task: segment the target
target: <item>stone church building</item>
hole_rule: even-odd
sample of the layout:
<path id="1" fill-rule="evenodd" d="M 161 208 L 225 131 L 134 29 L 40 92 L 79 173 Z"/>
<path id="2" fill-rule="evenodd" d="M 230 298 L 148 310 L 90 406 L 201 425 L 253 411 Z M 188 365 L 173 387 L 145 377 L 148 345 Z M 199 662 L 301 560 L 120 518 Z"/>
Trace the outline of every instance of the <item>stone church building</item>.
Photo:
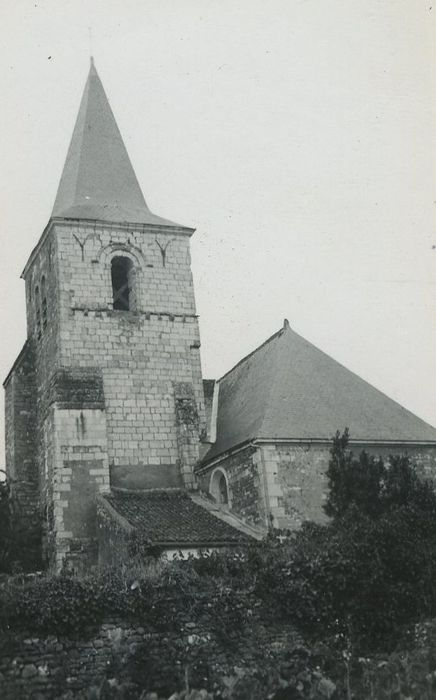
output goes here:
<path id="1" fill-rule="evenodd" d="M 427 476 L 436 473 L 436 431 L 296 334 L 286 320 L 280 330 L 219 380 L 203 380 L 200 359 L 200 339 L 190 264 L 190 239 L 195 230 L 152 214 L 144 199 L 96 69 L 92 62 L 51 216 L 24 269 L 27 316 L 27 339 L 4 383 L 6 395 L 6 467 L 24 515 L 39 513 L 43 521 L 42 545 L 47 565 L 85 567 L 97 562 L 110 563 L 129 556 L 143 542 L 174 552 L 237 546 L 261 537 L 270 526 L 296 528 L 306 519 L 322 520 L 326 470 L 331 436 L 348 425 L 355 448 L 386 455 L 407 452 Z"/>

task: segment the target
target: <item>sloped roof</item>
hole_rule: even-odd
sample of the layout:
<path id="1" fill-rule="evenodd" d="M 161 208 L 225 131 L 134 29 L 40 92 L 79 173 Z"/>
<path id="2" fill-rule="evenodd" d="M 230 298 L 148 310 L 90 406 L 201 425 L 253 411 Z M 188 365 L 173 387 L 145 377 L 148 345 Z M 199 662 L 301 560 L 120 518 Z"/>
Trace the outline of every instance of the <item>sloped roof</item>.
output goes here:
<path id="1" fill-rule="evenodd" d="M 155 491 L 136 493 L 113 493 L 102 497 L 136 530 L 154 545 L 163 545 L 171 547 L 200 547 L 246 544 L 253 541 L 249 536 L 215 516 L 209 511 L 191 500 L 187 492 L 175 490 L 173 491 Z"/>
<path id="2" fill-rule="evenodd" d="M 436 429 L 417 417 L 294 332 L 286 321 L 284 327 L 238 364 L 219 380 L 219 397 L 217 423 L 217 440 L 203 458 L 203 462 L 252 439 L 293 439 L 300 440 L 315 439 L 330 440 L 336 431 L 348 427 L 352 441 L 385 442 L 436 442 Z"/>
<path id="3" fill-rule="evenodd" d="M 91 65 L 60 182 L 52 214 L 55 217 L 137 223 L 179 227 L 179 225 L 152 214 L 147 206 L 98 74 L 91 58 Z"/>

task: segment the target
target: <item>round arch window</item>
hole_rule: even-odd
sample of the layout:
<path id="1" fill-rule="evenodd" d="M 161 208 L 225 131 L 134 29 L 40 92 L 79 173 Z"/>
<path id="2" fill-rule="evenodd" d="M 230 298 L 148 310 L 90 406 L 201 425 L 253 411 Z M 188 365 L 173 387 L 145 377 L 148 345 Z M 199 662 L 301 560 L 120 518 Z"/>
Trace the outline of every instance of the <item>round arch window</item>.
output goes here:
<path id="1" fill-rule="evenodd" d="M 132 307 L 132 298 L 134 290 L 134 266 L 132 260 L 126 256 L 114 256 L 111 261 L 111 274 L 113 298 L 113 310 L 129 311 Z"/>
<path id="2" fill-rule="evenodd" d="M 229 493 L 227 479 L 226 475 L 224 471 L 220 469 L 216 469 L 213 473 L 211 478 L 210 485 L 210 493 L 214 498 L 215 502 L 221 505 L 229 505 Z"/>

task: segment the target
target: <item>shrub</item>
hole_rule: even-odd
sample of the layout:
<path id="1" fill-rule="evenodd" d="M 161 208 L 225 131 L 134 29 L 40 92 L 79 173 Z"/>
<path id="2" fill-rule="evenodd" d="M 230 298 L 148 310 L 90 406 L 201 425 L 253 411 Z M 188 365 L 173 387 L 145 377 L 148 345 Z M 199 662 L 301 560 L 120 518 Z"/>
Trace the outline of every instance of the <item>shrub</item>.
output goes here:
<path id="1" fill-rule="evenodd" d="M 346 429 L 342 436 L 338 431 L 333 439 L 327 473 L 329 491 L 324 509 L 327 514 L 335 519 L 344 517 L 349 509 L 357 510 L 369 516 L 376 517 L 393 509 L 405 506 L 436 515 L 436 497 L 433 482 L 419 478 L 415 467 L 407 456 L 391 455 L 386 464 L 381 458 L 370 455 L 364 451 L 356 458 L 348 448 L 349 434 Z"/>
<path id="2" fill-rule="evenodd" d="M 387 464 L 363 453 L 357 461 L 346 448 L 349 436 L 346 432 L 343 436 L 337 434 L 333 443 L 329 471 L 330 491 L 326 509 L 333 518 L 328 526 L 308 524 L 288 539 L 280 554 L 275 554 L 265 561 L 258 580 L 256 591 L 277 620 L 284 616 L 314 638 L 338 635 L 346 636 L 363 649 L 380 647 L 397 638 L 403 626 L 427 616 L 436 614 L 436 500 L 431 483 L 421 481 L 406 457 L 392 457 Z"/>
<path id="3" fill-rule="evenodd" d="M 11 482 L 8 478 L 0 479 L 0 573 L 10 573 L 14 571 L 34 571 L 41 568 L 42 563 L 41 558 L 41 520 L 37 512 L 31 515 L 25 514 L 16 495 L 11 488 Z M 0 469 L 0 477 L 7 475 Z"/>
<path id="4" fill-rule="evenodd" d="M 13 540 L 12 517 L 11 499 L 9 482 L 4 480 L 0 482 L 0 571 L 1 573 L 9 571 L 12 549 Z"/>

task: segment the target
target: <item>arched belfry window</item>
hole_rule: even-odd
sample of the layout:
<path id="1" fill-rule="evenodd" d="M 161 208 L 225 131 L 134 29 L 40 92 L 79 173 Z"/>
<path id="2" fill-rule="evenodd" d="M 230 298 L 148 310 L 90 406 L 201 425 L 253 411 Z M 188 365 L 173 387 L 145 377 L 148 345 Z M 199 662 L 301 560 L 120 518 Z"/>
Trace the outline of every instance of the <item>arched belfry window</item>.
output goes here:
<path id="1" fill-rule="evenodd" d="M 133 295 L 134 289 L 134 266 L 132 260 L 126 256 L 114 256 L 111 261 L 111 273 L 113 296 L 113 309 L 126 311 L 132 308 Z"/>
<path id="2" fill-rule="evenodd" d="M 210 492 L 214 499 L 216 503 L 227 506 L 229 505 L 229 497 L 227 480 L 225 472 L 222 469 L 218 468 L 213 473 L 211 477 L 210 486 Z"/>

